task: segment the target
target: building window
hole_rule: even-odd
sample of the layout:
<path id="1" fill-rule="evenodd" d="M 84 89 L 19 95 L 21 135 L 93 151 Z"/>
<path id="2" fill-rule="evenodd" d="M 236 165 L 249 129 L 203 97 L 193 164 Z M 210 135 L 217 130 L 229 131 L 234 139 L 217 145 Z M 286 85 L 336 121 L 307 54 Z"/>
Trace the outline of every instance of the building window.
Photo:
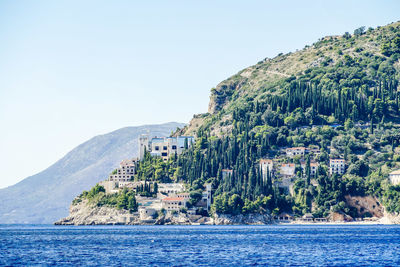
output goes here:
<path id="1" fill-rule="evenodd" d="M 163 146 L 163 150 L 167 150 L 167 146 Z"/>
<path id="2" fill-rule="evenodd" d="M 155 150 L 158 151 L 159 149 L 159 147 L 157 146 L 155 146 Z"/>
<path id="3" fill-rule="evenodd" d="M 175 150 L 176 150 L 177 146 L 176 148 L 176 145 L 172 145 L 172 149 Z"/>
<path id="4" fill-rule="evenodd" d="M 163 157 L 166 157 L 167 155 L 166 151 L 165 153 L 164 151 L 162 154 Z"/>

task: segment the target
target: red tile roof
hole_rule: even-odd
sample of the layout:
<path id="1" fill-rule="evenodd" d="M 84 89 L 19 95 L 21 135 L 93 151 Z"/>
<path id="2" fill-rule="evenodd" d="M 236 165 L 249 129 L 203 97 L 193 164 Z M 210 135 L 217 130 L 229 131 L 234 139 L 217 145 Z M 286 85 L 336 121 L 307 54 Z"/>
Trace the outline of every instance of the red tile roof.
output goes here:
<path id="1" fill-rule="evenodd" d="M 295 164 L 291 163 L 286 163 L 288 164 L 282 164 L 282 167 L 295 167 Z"/>
<path id="2" fill-rule="evenodd" d="M 182 201 L 186 200 L 182 197 L 167 197 L 162 200 L 162 201 L 166 202 L 175 201 Z"/>

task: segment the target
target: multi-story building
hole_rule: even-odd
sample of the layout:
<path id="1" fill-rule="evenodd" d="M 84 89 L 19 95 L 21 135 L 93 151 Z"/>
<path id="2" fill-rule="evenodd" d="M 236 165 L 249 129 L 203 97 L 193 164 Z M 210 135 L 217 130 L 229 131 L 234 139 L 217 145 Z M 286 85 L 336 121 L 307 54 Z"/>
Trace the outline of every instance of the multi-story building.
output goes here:
<path id="1" fill-rule="evenodd" d="M 202 207 L 208 211 L 211 205 L 211 184 L 205 184 L 205 189 L 202 193 L 202 197 L 199 202 L 194 206 L 198 207 Z"/>
<path id="2" fill-rule="evenodd" d="M 315 162 L 310 162 L 310 172 L 311 176 L 315 176 L 317 172 L 319 164 Z M 303 169 L 303 173 L 305 174 L 306 168 L 306 162 L 304 161 L 299 162 L 301 163 L 301 168 Z"/>
<path id="3" fill-rule="evenodd" d="M 186 199 L 182 197 L 167 197 L 163 199 L 162 200 L 162 208 L 163 208 L 168 211 L 178 211 L 182 208 L 185 208 L 186 206 L 187 199 Z"/>
<path id="4" fill-rule="evenodd" d="M 330 168 L 329 166 L 330 175 L 335 174 L 344 174 L 345 172 L 346 165 L 345 164 L 345 160 L 343 159 L 330 159 Z"/>
<path id="5" fill-rule="evenodd" d="M 194 141 L 194 137 L 192 136 L 165 137 L 155 137 L 149 140 L 148 135 L 141 135 L 139 138 L 139 157 L 141 160 L 144 156 L 145 151 L 149 151 L 152 156 L 158 156 L 162 157 L 166 161 L 171 155 L 175 154 L 180 155 L 185 148 L 185 143 L 187 143 L 187 147 L 190 147 Z"/>
<path id="6" fill-rule="evenodd" d="M 190 194 L 186 192 L 182 192 L 184 193 L 177 193 L 176 196 L 179 197 L 186 199 L 188 201 L 190 198 Z"/>
<path id="7" fill-rule="evenodd" d="M 287 156 L 292 158 L 293 157 L 299 155 L 303 157 L 304 156 L 306 152 L 306 148 L 304 147 L 294 147 L 290 148 L 286 148 L 286 154 Z"/>
<path id="8" fill-rule="evenodd" d="M 295 174 L 295 164 L 291 163 L 286 163 L 281 165 L 280 174 L 284 177 L 293 177 Z"/>
<path id="9" fill-rule="evenodd" d="M 109 181 L 120 182 L 127 182 L 133 180 L 135 172 L 135 164 L 136 164 L 135 160 L 124 160 L 120 163 L 120 167 L 115 170 L 109 177 Z"/>
<path id="10" fill-rule="evenodd" d="M 390 182 L 394 185 L 396 185 L 400 184 L 400 170 L 396 170 L 390 173 L 389 174 L 389 178 Z"/>
<path id="11" fill-rule="evenodd" d="M 272 159 L 261 159 L 259 165 L 263 178 L 265 181 L 267 178 L 267 174 L 268 172 L 273 173 L 273 170 L 274 164 Z"/>

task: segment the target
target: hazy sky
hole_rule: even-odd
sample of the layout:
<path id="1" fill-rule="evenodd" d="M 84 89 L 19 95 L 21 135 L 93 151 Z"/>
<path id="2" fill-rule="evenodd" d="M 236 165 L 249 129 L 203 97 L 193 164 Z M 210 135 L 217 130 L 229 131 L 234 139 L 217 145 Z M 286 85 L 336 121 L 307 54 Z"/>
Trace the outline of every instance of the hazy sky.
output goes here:
<path id="1" fill-rule="evenodd" d="M 374 27 L 400 20 L 400 1 L 195 1 L 5 1 L 0 3 L 0 178 L 0 188 L 11 185 L 46 168 L 76 146 L 96 135 L 106 133 L 122 127 L 173 121 L 188 122 L 193 114 L 207 111 L 210 89 L 226 78 L 266 57 L 273 57 L 281 52 L 294 51 L 314 42 L 322 36 L 343 33 L 364 25 Z"/>

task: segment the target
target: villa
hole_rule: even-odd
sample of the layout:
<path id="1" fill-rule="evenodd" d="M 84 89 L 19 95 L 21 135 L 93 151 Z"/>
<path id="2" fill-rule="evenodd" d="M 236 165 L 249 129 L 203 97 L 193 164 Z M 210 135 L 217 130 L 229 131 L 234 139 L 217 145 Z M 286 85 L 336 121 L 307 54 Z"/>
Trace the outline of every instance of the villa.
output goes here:
<path id="1" fill-rule="evenodd" d="M 293 158 L 295 156 L 299 155 L 303 157 L 306 153 L 306 148 L 304 147 L 293 147 L 291 148 L 286 148 L 286 153 L 287 157 Z"/>
<path id="2" fill-rule="evenodd" d="M 184 184 L 182 183 L 159 183 L 158 186 L 158 192 L 166 195 L 173 194 L 175 195 L 184 191 Z"/>
<path id="3" fill-rule="evenodd" d="M 187 199 L 186 199 L 182 197 L 167 197 L 163 199 L 162 200 L 162 208 L 163 208 L 168 211 L 178 211 L 181 209 L 186 207 L 186 205 Z"/>
<path id="4" fill-rule="evenodd" d="M 177 155 L 181 154 L 186 147 L 190 147 L 194 142 L 194 136 L 163 137 L 155 137 L 150 140 L 147 134 L 142 134 L 139 138 L 139 160 L 144 158 L 145 151 L 149 151 L 152 156 L 157 156 L 161 157 L 165 161 L 167 161 L 171 155 L 177 154 Z"/>

